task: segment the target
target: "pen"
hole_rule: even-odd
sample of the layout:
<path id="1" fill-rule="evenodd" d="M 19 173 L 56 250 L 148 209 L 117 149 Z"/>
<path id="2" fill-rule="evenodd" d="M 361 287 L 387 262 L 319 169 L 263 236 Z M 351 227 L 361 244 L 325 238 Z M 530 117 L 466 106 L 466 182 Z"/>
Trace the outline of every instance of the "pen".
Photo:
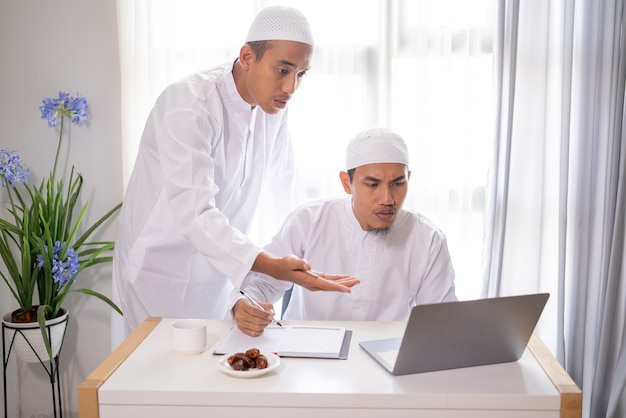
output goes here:
<path id="1" fill-rule="evenodd" d="M 265 311 L 265 309 L 257 302 L 245 293 L 244 292 L 243 290 L 240 290 L 240 293 L 251 303 L 256 307 L 261 310 Z M 282 327 L 282 325 L 279 321 L 274 319 L 273 321 L 277 324 L 277 325 Z"/>

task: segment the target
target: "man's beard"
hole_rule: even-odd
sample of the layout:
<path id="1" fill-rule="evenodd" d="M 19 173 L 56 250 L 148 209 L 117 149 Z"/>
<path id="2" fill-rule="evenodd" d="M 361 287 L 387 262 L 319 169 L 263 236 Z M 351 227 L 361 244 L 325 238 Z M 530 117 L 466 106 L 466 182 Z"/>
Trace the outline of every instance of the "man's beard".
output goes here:
<path id="1" fill-rule="evenodd" d="M 375 235 L 384 236 L 389 232 L 390 228 L 391 227 L 388 227 L 384 228 L 373 228 L 368 231 L 369 232 L 373 233 Z"/>

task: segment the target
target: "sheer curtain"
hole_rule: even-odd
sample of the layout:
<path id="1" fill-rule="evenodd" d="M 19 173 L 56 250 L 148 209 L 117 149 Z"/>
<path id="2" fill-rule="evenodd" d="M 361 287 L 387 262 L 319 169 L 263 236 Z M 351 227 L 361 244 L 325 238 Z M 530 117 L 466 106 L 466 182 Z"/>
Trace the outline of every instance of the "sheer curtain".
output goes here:
<path id="1" fill-rule="evenodd" d="M 493 94 L 492 71 L 496 2 L 492 0 L 368 0 L 316 1 L 294 0 L 272 1 L 234 0 L 219 2 L 197 0 L 118 0 L 122 69 L 125 181 L 129 178 L 145 119 L 157 96 L 166 85 L 190 73 L 235 59 L 245 38 L 249 24 L 261 8 L 274 3 L 296 7 L 308 17 L 314 33 L 316 46 L 312 67 L 290 105 L 290 126 L 303 189 L 307 199 L 345 195 L 340 185 L 338 173 L 343 169 L 346 144 L 353 135 L 370 126 L 385 125 L 399 132 L 408 142 L 412 156 L 410 190 L 405 206 L 420 211 L 436 223 L 446 233 L 457 274 L 457 293 L 461 299 L 478 298 L 481 285 L 484 196 L 492 134 Z M 271 211 L 271 201 L 260 211 L 252 237 L 262 244 L 276 231 L 278 224 Z"/>
<path id="2" fill-rule="evenodd" d="M 488 296 L 548 290 L 552 295 L 537 332 L 556 352 L 558 358 L 583 391 L 583 414 L 587 417 L 625 416 L 619 409 L 626 379 L 626 358 L 621 354 L 626 308 L 626 274 L 624 266 L 626 135 L 624 128 L 624 107 L 626 51 L 624 33 L 625 12 L 623 0 L 595 1 L 501 0 L 498 16 L 499 27 L 496 45 L 497 115 L 495 154 L 488 190 L 485 291 Z"/>

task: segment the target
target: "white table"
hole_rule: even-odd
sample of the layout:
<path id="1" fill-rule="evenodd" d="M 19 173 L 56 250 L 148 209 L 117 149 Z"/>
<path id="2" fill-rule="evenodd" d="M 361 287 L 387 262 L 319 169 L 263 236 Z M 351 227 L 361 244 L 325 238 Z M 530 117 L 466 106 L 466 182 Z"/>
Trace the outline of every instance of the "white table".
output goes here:
<path id="1" fill-rule="evenodd" d="M 581 392 L 535 335 L 521 359 L 516 362 L 394 377 L 374 361 L 357 345 L 360 340 L 402 336 L 405 322 L 347 322 L 335 323 L 353 331 L 348 360 L 282 358 L 279 368 L 261 377 L 250 379 L 240 379 L 226 375 L 217 368 L 221 357 L 211 354 L 217 343 L 234 325 L 233 321 L 209 321 L 210 348 L 201 354 L 184 355 L 173 352 L 170 339 L 170 319 L 149 318 L 78 387 L 80 418 L 114 418 L 137 417 L 165 418 L 200 417 L 246 417 L 300 418 L 315 417 L 385 418 L 400 417 L 478 417 L 482 418 L 525 417 L 581 417 Z M 317 324 L 309 321 L 284 321 L 289 324 Z"/>

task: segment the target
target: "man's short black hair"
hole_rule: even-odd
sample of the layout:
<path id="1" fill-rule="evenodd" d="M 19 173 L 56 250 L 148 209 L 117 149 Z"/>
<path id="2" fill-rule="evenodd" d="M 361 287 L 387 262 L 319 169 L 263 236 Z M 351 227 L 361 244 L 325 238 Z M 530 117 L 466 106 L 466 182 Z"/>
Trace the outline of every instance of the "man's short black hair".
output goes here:
<path id="1" fill-rule="evenodd" d="M 260 61 L 262 58 L 264 54 L 271 46 L 271 40 L 263 40 L 261 41 L 251 41 L 246 43 L 253 51 L 254 52 L 256 61 Z"/>
<path id="2" fill-rule="evenodd" d="M 353 180 L 353 176 L 356 168 L 352 168 L 352 169 L 347 170 L 347 173 L 349 177 L 350 182 L 351 184 Z"/>

